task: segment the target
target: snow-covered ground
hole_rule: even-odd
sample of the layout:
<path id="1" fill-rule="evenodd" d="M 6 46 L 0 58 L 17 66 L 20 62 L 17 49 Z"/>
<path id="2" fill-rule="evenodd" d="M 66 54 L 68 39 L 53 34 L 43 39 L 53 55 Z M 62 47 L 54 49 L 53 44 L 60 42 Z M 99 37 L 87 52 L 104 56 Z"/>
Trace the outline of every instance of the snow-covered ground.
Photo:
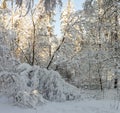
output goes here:
<path id="1" fill-rule="evenodd" d="M 49 102 L 43 105 L 41 105 L 35 108 L 21 108 L 10 103 L 10 101 L 4 97 L 3 99 L 3 97 L 1 98 L 0 99 L 0 113 L 120 113 L 120 106 L 119 108 L 118 105 L 119 103 L 117 101 L 113 100 L 97 100 L 89 99 L 78 101 L 71 101 L 58 103 L 56 102 Z M 118 107 L 118 109 L 116 108 Z"/>

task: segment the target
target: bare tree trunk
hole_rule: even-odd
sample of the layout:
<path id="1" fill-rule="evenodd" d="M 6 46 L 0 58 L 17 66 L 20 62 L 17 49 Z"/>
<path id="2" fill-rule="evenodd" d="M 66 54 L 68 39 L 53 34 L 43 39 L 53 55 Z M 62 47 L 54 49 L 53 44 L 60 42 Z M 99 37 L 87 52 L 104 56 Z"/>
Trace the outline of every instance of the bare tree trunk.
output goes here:
<path id="1" fill-rule="evenodd" d="M 115 52 L 115 60 L 114 58 L 115 62 L 115 75 L 114 84 L 114 88 L 118 88 L 118 76 L 117 78 L 118 74 L 117 76 L 118 72 L 118 42 L 119 44 L 118 39 L 118 29 L 117 31 L 118 27 L 118 8 L 116 3 L 115 9 L 114 13 L 115 11 L 115 30 L 113 36 L 115 43 L 114 47 L 115 46 L 114 50 Z"/>
<path id="2" fill-rule="evenodd" d="M 100 85 L 101 92 L 103 89 L 102 79 L 101 70 L 102 72 L 101 67 L 102 69 L 101 65 L 102 61 L 101 63 L 101 49 L 102 45 L 101 42 L 102 44 L 102 39 L 101 35 L 102 29 L 101 28 L 102 24 L 101 13 L 102 8 L 101 5 L 102 5 L 100 1 L 101 0 L 98 0 L 99 11 L 98 16 L 98 47 L 100 52 L 98 54 L 98 72 Z"/>
<path id="3" fill-rule="evenodd" d="M 59 50 L 64 42 L 65 38 L 65 36 L 64 36 L 60 44 L 55 51 L 51 57 L 51 58 L 48 64 L 47 68 L 48 70 L 56 54 Z"/>
<path id="4" fill-rule="evenodd" d="M 33 16 L 33 13 L 31 12 L 32 19 L 33 31 L 33 37 L 32 50 L 32 58 L 31 65 L 34 65 L 35 63 L 35 50 L 36 38 L 36 31 L 35 24 Z"/>

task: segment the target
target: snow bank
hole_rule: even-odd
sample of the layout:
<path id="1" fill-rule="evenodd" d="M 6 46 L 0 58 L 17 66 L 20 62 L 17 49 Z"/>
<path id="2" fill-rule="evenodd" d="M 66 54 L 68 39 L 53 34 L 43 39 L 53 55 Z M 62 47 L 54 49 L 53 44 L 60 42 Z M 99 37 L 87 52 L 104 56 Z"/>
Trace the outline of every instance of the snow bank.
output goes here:
<path id="1" fill-rule="evenodd" d="M 50 102 L 46 104 L 43 106 L 36 107 L 35 109 L 24 109 L 14 106 L 10 105 L 10 102 L 9 104 L 8 99 L 4 98 L 0 98 L 0 112 L 3 113 L 120 113 L 120 108 L 119 103 L 118 101 L 106 100 L 90 100 L 80 101 L 64 102 L 59 103 L 55 102 Z"/>

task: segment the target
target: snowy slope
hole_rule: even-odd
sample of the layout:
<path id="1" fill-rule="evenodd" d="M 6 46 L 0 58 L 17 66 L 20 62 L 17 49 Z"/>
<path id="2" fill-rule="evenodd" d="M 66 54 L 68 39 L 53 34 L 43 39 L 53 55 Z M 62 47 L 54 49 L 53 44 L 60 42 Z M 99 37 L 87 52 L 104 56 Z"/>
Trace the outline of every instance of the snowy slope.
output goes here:
<path id="1" fill-rule="evenodd" d="M 58 103 L 56 102 L 50 102 L 44 105 L 42 105 L 33 109 L 27 109 L 18 107 L 11 104 L 10 103 L 6 98 L 0 98 L 0 113 L 120 113 L 120 106 L 117 110 L 116 108 L 118 104 L 117 101 L 101 100 L 92 100 L 76 101 L 71 101 Z"/>

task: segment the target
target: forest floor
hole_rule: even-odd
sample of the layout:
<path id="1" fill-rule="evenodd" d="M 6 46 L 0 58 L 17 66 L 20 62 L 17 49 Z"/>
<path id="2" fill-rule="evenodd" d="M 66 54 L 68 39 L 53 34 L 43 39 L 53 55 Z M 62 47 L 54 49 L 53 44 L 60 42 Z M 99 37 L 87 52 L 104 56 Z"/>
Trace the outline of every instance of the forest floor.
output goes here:
<path id="1" fill-rule="evenodd" d="M 86 98 L 88 96 L 84 96 L 85 98 L 80 100 L 73 101 L 61 102 L 57 103 L 59 102 L 47 102 L 46 104 L 38 106 L 34 108 L 23 108 L 16 106 L 12 103 L 5 97 L 1 97 L 0 100 L 0 113 L 120 113 L 120 101 L 117 100 L 119 99 L 106 98 L 107 96 L 105 95 L 106 93 L 104 93 L 104 97 L 104 98 L 99 99 L 95 98 L 95 96 L 94 94 L 94 98 Z M 113 94 L 113 91 L 111 91 L 108 93 L 107 91 L 107 94 L 110 94 L 108 97 L 112 94 Z"/>

